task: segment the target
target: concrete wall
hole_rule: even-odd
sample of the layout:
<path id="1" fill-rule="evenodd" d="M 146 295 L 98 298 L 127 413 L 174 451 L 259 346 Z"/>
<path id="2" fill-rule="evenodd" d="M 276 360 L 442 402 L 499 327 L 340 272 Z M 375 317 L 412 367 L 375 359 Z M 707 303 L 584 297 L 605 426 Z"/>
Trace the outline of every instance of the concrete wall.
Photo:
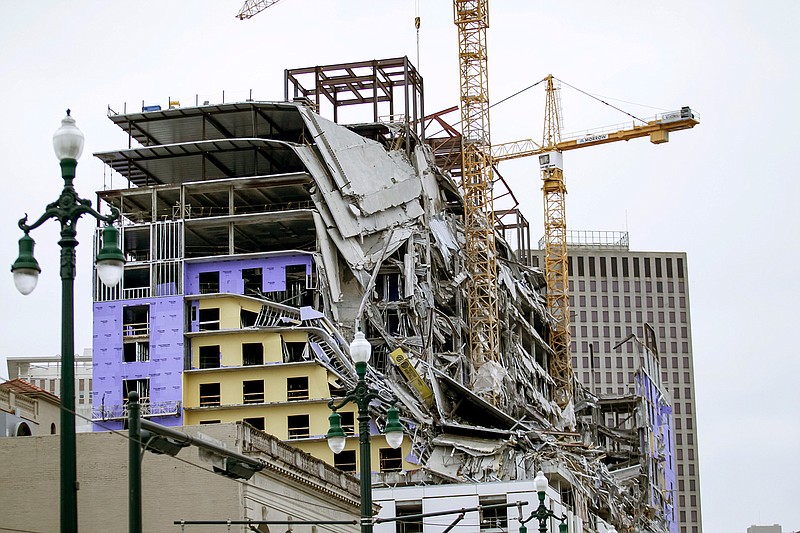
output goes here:
<path id="1" fill-rule="evenodd" d="M 286 520 L 289 515 L 296 520 L 352 520 L 358 517 L 358 508 L 314 488 L 314 478 L 321 469 L 309 470 L 306 477 L 281 475 L 279 469 L 289 470 L 295 466 L 261 455 L 277 466 L 257 474 L 246 484 L 212 473 L 210 464 L 200 460 L 197 447 L 183 449 L 176 458 L 146 453 L 142 465 L 142 492 L 143 532 L 181 532 L 180 526 L 173 525 L 174 520 Z M 0 438 L 0 527 L 15 530 L 50 532 L 59 530 L 59 436 Z M 123 533 L 128 532 L 128 440 L 123 435 L 106 432 L 78 434 L 79 529 L 86 532 Z M 234 449 L 237 436 L 235 424 L 183 429 L 188 432 L 201 431 Z M 187 526 L 187 531 L 248 531 L 243 526 L 216 526 Z M 351 533 L 357 531 L 357 526 L 334 526 L 336 531 Z M 271 526 L 271 531 L 285 531 L 285 527 Z"/>

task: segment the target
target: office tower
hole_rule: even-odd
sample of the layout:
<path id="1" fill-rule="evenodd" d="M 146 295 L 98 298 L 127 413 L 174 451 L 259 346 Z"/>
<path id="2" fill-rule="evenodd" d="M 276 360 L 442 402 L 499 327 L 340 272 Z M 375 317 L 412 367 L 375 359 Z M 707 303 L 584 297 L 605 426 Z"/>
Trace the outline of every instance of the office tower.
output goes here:
<path id="1" fill-rule="evenodd" d="M 653 329 L 662 382 L 671 396 L 674 412 L 675 464 L 680 533 L 702 533 L 691 330 L 687 257 L 685 252 L 648 252 L 630 251 L 628 232 L 572 231 L 569 235 L 569 259 L 568 268 L 571 314 L 572 361 L 576 380 L 598 396 L 623 395 L 632 392 L 640 347 L 644 343 L 648 324 Z M 536 259 L 543 266 L 541 249 Z"/>

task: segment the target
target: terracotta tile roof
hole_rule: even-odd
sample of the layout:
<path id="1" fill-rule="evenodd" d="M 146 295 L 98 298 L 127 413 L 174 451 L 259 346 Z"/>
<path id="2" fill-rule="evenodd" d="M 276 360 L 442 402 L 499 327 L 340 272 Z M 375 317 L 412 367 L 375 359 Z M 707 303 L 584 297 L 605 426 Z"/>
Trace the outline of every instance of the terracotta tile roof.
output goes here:
<path id="1" fill-rule="evenodd" d="M 42 396 L 46 399 L 54 403 L 60 403 L 60 399 L 55 395 L 20 378 L 6 381 L 0 384 L 0 390 L 6 390 L 33 396 Z"/>

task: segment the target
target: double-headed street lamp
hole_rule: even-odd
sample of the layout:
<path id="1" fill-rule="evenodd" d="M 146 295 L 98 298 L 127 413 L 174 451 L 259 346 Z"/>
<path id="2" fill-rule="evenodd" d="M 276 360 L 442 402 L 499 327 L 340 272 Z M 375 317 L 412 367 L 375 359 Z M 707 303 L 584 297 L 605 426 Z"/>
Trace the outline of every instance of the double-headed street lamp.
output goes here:
<path id="1" fill-rule="evenodd" d="M 358 408 L 360 467 L 361 517 L 361 533 L 373 533 L 373 521 L 371 475 L 370 422 L 369 406 L 372 400 L 378 399 L 379 395 L 371 390 L 365 380 L 366 372 L 372 349 L 363 332 L 357 331 L 350 346 L 350 355 L 354 363 L 358 377 L 358 382 L 354 389 L 348 392 L 345 398 L 338 403 L 331 399 L 328 404 L 333 412 L 329 417 L 330 427 L 326 437 L 329 446 L 335 455 L 344 449 L 346 437 L 341 424 L 341 417 L 337 411 L 350 402 L 354 402 Z M 404 433 L 403 427 L 400 422 L 397 408 L 393 404 L 387 412 L 387 421 L 384 431 L 387 442 L 391 448 L 396 449 L 402 445 Z"/>
<path id="2" fill-rule="evenodd" d="M 17 223 L 24 233 L 19 242 L 19 256 L 11 268 L 17 289 L 24 295 L 30 294 L 36 286 L 41 269 L 33 255 L 34 241 L 28 234 L 51 218 L 58 220 L 61 226 L 59 245 L 61 246 L 62 312 L 61 374 L 60 483 L 60 528 L 63 533 L 78 531 L 77 506 L 77 476 L 75 434 L 74 356 L 74 301 L 75 249 L 78 244 L 76 224 L 81 216 L 88 213 L 99 221 L 107 223 L 102 236 L 102 247 L 96 259 L 97 273 L 103 283 L 110 287 L 116 286 L 122 277 L 124 257 L 118 246 L 118 233 L 112 224 L 119 216 L 118 210 L 112 206 L 110 216 L 103 216 L 92 208 L 90 200 L 81 199 L 74 190 L 73 182 L 77 160 L 82 153 L 84 138 L 67 109 L 67 115 L 53 137 L 54 150 L 60 161 L 64 186 L 58 200 L 48 205 L 43 215 L 31 225 L 27 224 L 27 214 Z"/>
<path id="3" fill-rule="evenodd" d="M 566 521 L 567 516 L 558 516 L 546 507 L 544 503 L 546 491 L 548 487 L 548 480 L 540 469 L 534 479 L 534 488 L 537 493 L 539 501 L 539 505 L 526 520 L 520 520 L 521 524 L 519 528 L 519 533 L 527 533 L 527 529 L 525 523 L 535 518 L 539 524 L 538 533 L 548 533 L 548 528 L 547 522 L 551 517 L 560 520 L 559 533 L 568 533 L 568 528 Z"/>

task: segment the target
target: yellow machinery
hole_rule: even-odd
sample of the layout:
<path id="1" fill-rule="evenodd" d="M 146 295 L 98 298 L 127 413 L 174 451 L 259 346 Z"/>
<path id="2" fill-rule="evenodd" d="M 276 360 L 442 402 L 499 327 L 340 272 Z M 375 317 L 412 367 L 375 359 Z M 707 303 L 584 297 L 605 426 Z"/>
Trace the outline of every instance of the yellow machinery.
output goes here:
<path id="1" fill-rule="evenodd" d="M 559 89 L 553 84 L 553 76 L 549 75 L 544 80 L 546 84 L 546 98 L 543 140 L 540 146 L 531 140 L 500 144 L 492 147 L 493 162 L 538 155 L 543 182 L 544 214 L 545 269 L 548 307 L 556 321 L 556 326 L 551 333 L 551 345 L 555 353 L 550 362 L 550 372 L 556 383 L 554 399 L 562 409 L 573 399 L 573 377 L 570 350 L 570 323 L 566 216 L 565 209 L 566 186 L 564 181 L 562 152 L 585 147 L 648 136 L 653 144 L 668 142 L 670 132 L 694 127 L 700 122 L 690 108 L 685 107 L 677 111 L 662 114 L 641 124 L 608 132 L 604 131 L 566 140 L 561 139 L 560 100 Z"/>

